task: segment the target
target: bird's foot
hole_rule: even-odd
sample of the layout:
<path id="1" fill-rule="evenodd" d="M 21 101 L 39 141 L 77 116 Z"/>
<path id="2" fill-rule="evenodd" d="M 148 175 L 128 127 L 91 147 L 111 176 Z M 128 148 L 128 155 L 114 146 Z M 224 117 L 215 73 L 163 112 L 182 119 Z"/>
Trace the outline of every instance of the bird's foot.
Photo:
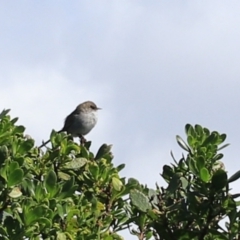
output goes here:
<path id="1" fill-rule="evenodd" d="M 83 145 L 88 141 L 81 135 L 79 136 L 80 140 L 80 144 Z"/>

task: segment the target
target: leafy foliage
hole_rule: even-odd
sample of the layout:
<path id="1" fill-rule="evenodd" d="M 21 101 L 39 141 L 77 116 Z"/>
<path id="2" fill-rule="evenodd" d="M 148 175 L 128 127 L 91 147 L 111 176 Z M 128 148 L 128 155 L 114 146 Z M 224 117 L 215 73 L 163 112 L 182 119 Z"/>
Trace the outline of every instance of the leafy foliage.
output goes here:
<path id="1" fill-rule="evenodd" d="M 114 168 L 112 161 L 111 146 L 104 144 L 99 150 L 95 157 L 89 150 L 90 142 L 83 146 L 79 145 L 72 141 L 68 140 L 67 135 L 63 133 L 59 134 L 53 131 L 51 135 L 51 140 L 52 148 L 43 151 L 34 146 L 34 140 L 24 135 L 24 127 L 14 125 L 17 119 L 10 120 L 7 109 L 0 114 L 0 202 L 1 222 L 0 231 L 1 239 L 22 239 L 25 237 L 31 239 L 81 239 L 105 239 L 109 240 L 114 239 L 123 239 L 116 232 L 127 227 L 126 222 L 130 219 L 126 213 L 126 209 L 129 205 L 125 197 L 129 192 L 131 188 L 131 184 L 126 184 L 124 178 L 120 178 L 119 171 L 124 168 L 124 164 Z"/>
<path id="2" fill-rule="evenodd" d="M 229 178 L 222 162 L 223 154 L 218 152 L 227 145 L 222 145 L 226 138 L 225 134 L 210 131 L 198 125 L 194 126 L 187 124 L 186 128 L 187 142 L 177 135 L 177 141 L 179 145 L 187 154 L 178 161 L 173 157 L 174 164 L 163 166 L 163 171 L 161 175 L 167 184 L 166 188 L 156 185 L 156 189 L 150 189 L 146 186 L 142 185 L 135 179 L 131 178 L 127 181 L 118 174 L 124 168 L 124 164 L 115 167 L 112 162 L 111 145 L 103 144 L 95 155 L 90 151 L 91 141 L 82 146 L 70 140 L 66 134 L 52 131 L 50 138 L 52 146 L 43 151 L 34 145 L 34 140 L 24 134 L 25 127 L 16 125 L 17 118 L 11 119 L 8 114 L 9 110 L 4 110 L 0 115 L 0 239 L 74 239 L 93 240 L 97 239 L 112 240 L 123 239 L 119 233 L 124 229 L 129 228 L 131 233 L 140 240 L 147 239 L 175 240 L 191 239 L 195 240 L 226 239 L 239 239 L 240 226 L 238 204 L 236 199 L 240 194 L 230 194 L 229 184 L 240 177 L 240 170 Z M 227 221 L 225 228 L 221 227 L 220 221 L 226 217 Z"/>
<path id="3" fill-rule="evenodd" d="M 240 196 L 239 194 L 232 195 L 229 190 L 229 183 L 238 179 L 240 175 L 239 171 L 228 179 L 227 173 L 224 169 L 224 165 L 220 160 L 224 155 L 218 152 L 229 144 L 221 145 L 226 140 L 226 135 L 215 132 L 211 132 L 207 129 L 203 128 L 199 125 L 193 126 L 186 124 L 187 144 L 181 137 L 177 136 L 177 141 L 180 147 L 187 151 L 187 155 L 176 161 L 172 154 L 173 159 L 175 163 L 170 166 L 164 165 L 162 176 L 168 185 L 166 189 L 157 185 L 157 190 L 148 189 L 147 187 L 142 187 L 131 195 L 132 204 L 136 207 L 132 210 L 135 217 L 134 223 L 139 227 L 131 232 L 141 239 L 150 239 L 152 236 L 155 239 L 169 239 L 173 240 L 194 239 L 199 240 L 204 239 L 208 240 L 213 239 L 239 239 L 240 225 L 239 219 L 240 213 L 237 207 L 240 203 L 235 201 L 235 198 Z M 225 218 L 228 220 L 224 229 L 219 222 Z"/>

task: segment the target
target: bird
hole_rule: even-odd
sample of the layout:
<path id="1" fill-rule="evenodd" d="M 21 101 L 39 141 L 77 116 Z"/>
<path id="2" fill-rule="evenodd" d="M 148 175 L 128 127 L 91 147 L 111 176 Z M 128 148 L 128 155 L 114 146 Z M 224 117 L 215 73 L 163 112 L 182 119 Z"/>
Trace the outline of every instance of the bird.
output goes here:
<path id="1" fill-rule="evenodd" d="M 65 119 L 64 125 L 62 129 L 58 131 L 58 133 L 65 132 L 73 137 L 79 137 L 81 141 L 81 144 L 85 144 L 83 143 L 87 141 L 84 137 L 86 135 L 94 128 L 98 120 L 97 111 L 101 109 L 102 108 L 97 107 L 97 106 L 94 102 L 90 101 L 85 101 L 77 106 L 73 112 L 68 115 Z M 51 141 L 49 140 L 47 141 L 42 143 L 42 145 L 38 148 L 41 148 Z"/>

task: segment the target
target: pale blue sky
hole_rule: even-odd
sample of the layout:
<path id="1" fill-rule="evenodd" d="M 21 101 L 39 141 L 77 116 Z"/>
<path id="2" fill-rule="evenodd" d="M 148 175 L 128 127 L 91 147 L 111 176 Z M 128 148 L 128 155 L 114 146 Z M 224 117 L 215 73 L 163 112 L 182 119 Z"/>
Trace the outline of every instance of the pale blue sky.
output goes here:
<path id="1" fill-rule="evenodd" d="M 171 163 L 170 150 L 179 158 L 182 152 L 174 138 L 178 134 L 184 137 L 184 127 L 186 123 L 199 124 L 228 135 L 227 141 L 232 145 L 223 151 L 225 155 L 224 162 L 230 175 L 240 169 L 239 127 L 240 117 L 239 105 L 240 99 L 240 28 L 240 2 L 235 0 L 230 2 L 218 0 L 208 1 L 131 1 L 127 0 L 117 1 L 27 1 L 0 1 L 0 90 L 1 100 L 0 109 L 11 108 L 12 117 L 19 116 L 19 122 L 27 127 L 26 132 L 36 139 L 37 144 L 48 137 L 53 128 L 57 130 L 62 127 L 64 118 L 80 103 L 86 100 L 92 100 L 104 109 L 99 113 L 99 121 L 96 127 L 87 137 L 92 143 L 92 149 L 95 153 L 102 143 L 113 144 L 114 164 L 126 163 L 126 168 L 121 175 L 136 178 L 154 188 L 156 182 L 164 184 L 159 175 L 163 165 Z M 234 190 L 239 192 L 240 188 L 233 184 Z"/>

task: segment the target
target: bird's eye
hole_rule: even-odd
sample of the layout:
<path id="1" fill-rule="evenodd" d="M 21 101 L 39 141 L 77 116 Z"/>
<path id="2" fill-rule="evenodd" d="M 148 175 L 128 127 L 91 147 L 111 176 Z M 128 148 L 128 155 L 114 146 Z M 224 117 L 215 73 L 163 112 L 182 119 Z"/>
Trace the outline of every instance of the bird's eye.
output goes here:
<path id="1" fill-rule="evenodd" d="M 91 109 L 95 109 L 97 108 L 93 105 L 91 105 L 90 107 Z"/>

